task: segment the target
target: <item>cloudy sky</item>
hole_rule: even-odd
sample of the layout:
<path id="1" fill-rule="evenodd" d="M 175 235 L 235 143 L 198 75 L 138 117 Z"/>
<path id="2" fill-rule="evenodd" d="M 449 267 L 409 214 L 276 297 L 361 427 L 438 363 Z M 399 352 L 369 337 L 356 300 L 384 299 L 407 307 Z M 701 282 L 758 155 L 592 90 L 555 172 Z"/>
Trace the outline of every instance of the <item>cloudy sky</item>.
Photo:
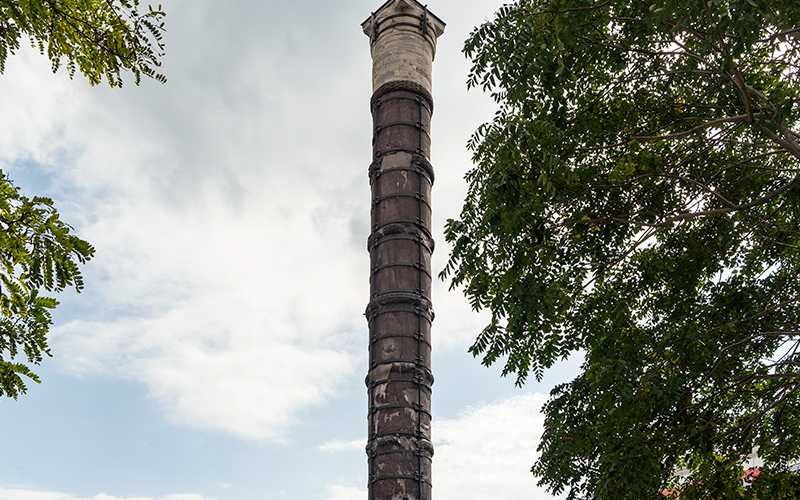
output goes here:
<path id="1" fill-rule="evenodd" d="M 18 400 L 0 399 L 0 500 L 366 500 L 366 405 L 367 325 L 363 313 L 368 299 L 369 165 L 371 157 L 370 62 L 368 40 L 359 26 L 384 0 L 320 1 L 163 0 L 167 21 L 166 86 L 148 81 L 114 90 L 50 72 L 48 60 L 29 48 L 10 58 L 0 79 L 0 167 L 25 193 L 54 197 L 64 219 L 97 248 L 96 258 L 85 268 L 86 291 L 61 295 L 51 339 L 53 356 L 38 369 L 43 381 Z M 465 352 L 486 318 L 471 311 L 465 299 L 439 281 L 434 288 L 434 497 L 549 499 L 530 475 L 542 421 L 539 411 L 551 387 L 575 373 L 577 361 L 568 362 L 521 389 Z M 433 164 L 437 173 L 434 189 L 435 273 L 443 268 L 448 252 L 440 232 L 445 220 L 459 213 L 471 156 L 464 146 L 472 130 L 493 115 L 494 105 L 483 93 L 464 89 L 468 67 L 460 48 L 472 27 L 491 17 L 500 0 L 430 0 L 429 9 L 448 23 L 434 62 Z"/>

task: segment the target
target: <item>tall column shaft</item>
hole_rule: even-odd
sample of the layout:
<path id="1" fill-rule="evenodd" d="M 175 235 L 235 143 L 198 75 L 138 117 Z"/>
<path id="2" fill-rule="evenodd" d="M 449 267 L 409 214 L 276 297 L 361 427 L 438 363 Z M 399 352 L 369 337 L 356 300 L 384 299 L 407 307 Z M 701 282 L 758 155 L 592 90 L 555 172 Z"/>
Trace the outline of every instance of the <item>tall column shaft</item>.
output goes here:
<path id="1" fill-rule="evenodd" d="M 368 240 L 371 267 L 370 280 L 370 300 L 366 311 L 369 327 L 369 370 L 366 380 L 369 401 L 368 432 L 369 500 L 431 500 L 433 447 L 431 443 L 431 325 L 433 318 L 431 299 L 433 241 L 431 235 L 431 192 L 434 176 L 430 161 L 430 124 L 433 107 L 430 73 L 436 39 L 445 25 L 414 0 L 390 0 L 362 26 L 370 37 L 373 60 L 373 95 L 371 101 L 373 121 L 373 161 L 369 169 L 372 197 L 371 219 L 372 232 Z"/>
<path id="2" fill-rule="evenodd" d="M 430 296 L 432 279 L 430 266 L 433 243 L 430 233 L 430 196 L 434 173 L 427 159 L 430 141 L 428 135 L 432 101 L 421 93 L 421 87 L 408 82 L 391 82 L 378 89 L 373 97 L 374 141 L 374 161 L 370 169 L 372 192 L 372 233 L 368 241 L 371 260 L 371 300 L 367 310 L 370 335 L 370 368 L 367 380 L 369 396 L 369 437 L 368 446 L 370 481 L 370 500 L 396 499 L 427 500 L 431 498 L 431 460 L 433 449 L 430 439 L 431 365 L 431 325 L 433 314 Z"/>

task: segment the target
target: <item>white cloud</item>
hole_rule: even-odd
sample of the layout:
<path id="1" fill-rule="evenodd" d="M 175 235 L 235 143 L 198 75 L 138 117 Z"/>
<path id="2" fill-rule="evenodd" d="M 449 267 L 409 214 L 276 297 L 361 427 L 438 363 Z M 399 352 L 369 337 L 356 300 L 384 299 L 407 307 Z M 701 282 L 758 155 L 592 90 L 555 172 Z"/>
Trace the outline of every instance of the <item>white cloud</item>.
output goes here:
<path id="1" fill-rule="evenodd" d="M 433 467 L 434 495 L 444 498 L 521 498 L 548 499 L 553 497 L 537 485 L 529 470 L 538 456 L 537 449 L 543 427 L 542 407 L 548 397 L 541 394 L 525 394 L 471 409 L 457 418 L 436 420 L 433 427 L 435 452 Z"/>
<path id="2" fill-rule="evenodd" d="M 74 320 L 54 330 L 55 357 L 69 370 L 81 374 L 110 374 L 144 381 L 173 421 L 195 427 L 215 428 L 246 437 L 278 440 L 298 409 L 323 402 L 345 375 L 352 372 L 355 358 L 347 350 L 350 340 L 365 328 L 362 314 L 366 283 L 358 279 L 360 255 L 349 243 L 351 236 L 346 219 L 317 221 L 323 200 L 300 196 L 293 210 L 287 200 L 244 196 L 239 199 L 240 208 L 229 207 L 214 190 L 196 204 L 172 209 L 152 198 L 146 189 L 133 187 L 124 199 L 133 201 L 116 204 L 117 214 L 106 216 L 84 229 L 84 235 L 98 247 L 98 257 L 87 269 L 87 299 L 94 303 L 93 319 Z M 338 249 L 327 255 L 323 249 L 329 245 Z"/>
<path id="3" fill-rule="evenodd" d="M 330 486 L 326 489 L 326 493 L 323 498 L 326 500 L 365 500 L 367 497 L 367 490 L 359 487 L 343 485 L 337 485 L 339 484 Z"/>
<path id="4" fill-rule="evenodd" d="M 321 451 L 324 451 L 328 453 L 351 452 L 364 452 L 366 444 L 366 439 L 356 439 L 354 440 L 334 440 L 324 443 L 317 448 Z"/>
<path id="5" fill-rule="evenodd" d="M 211 500 L 201 495 L 195 494 L 171 494 L 163 498 L 163 500 Z"/>
<path id="6" fill-rule="evenodd" d="M 100 493 L 92 497 L 79 497 L 66 493 L 45 491 L 21 487 L 15 488 L 7 488 L 0 486 L 0 500 L 158 500 L 151 497 L 118 497 L 109 495 L 105 493 Z M 161 500 L 216 500 L 211 498 L 195 494 L 172 494 L 161 498 Z"/>
<path id="7" fill-rule="evenodd" d="M 116 205 L 117 214 L 105 217 L 84 229 L 84 235 L 98 247 L 98 256 L 87 270 L 87 293 L 95 306 L 94 319 L 75 320 L 54 330 L 55 353 L 70 371 L 83 374 L 106 373 L 144 381 L 175 421 L 197 427 L 218 428 L 247 437 L 277 439 L 297 409 L 323 401 L 345 374 L 352 372 L 354 357 L 345 350 L 351 337 L 364 327 L 362 315 L 365 286 L 355 281 L 360 256 L 348 246 L 350 235 L 346 220 L 314 221 L 322 200 L 300 199 L 294 211 L 282 201 L 240 197 L 241 209 L 226 207 L 216 192 L 209 194 L 199 206 L 173 211 L 147 196 L 147 191 L 131 189 L 129 195 L 134 203 Z M 339 248 L 331 256 L 320 251 L 328 245 Z"/>
<path id="8" fill-rule="evenodd" d="M 16 97 L 12 99 L 1 99 L 0 104 L 0 116 L 5 117 L 0 122 L 0 160 L 11 161 L 30 159 L 40 162 L 49 163 L 55 161 L 54 153 L 70 148 L 63 137 L 63 120 L 74 111 L 77 103 L 74 90 L 70 88 L 70 82 L 66 78 L 51 80 L 48 61 L 35 50 L 25 47 L 23 42 L 23 47 L 7 61 L 5 71 L 0 82 L 3 95 Z M 37 99 L 27 99 L 26 96 L 37 96 Z"/>
<path id="9" fill-rule="evenodd" d="M 538 455 L 537 449 L 543 429 L 543 416 L 540 410 L 549 397 L 539 393 L 520 395 L 475 407 L 452 419 L 436 419 L 433 424 L 434 449 L 433 470 L 434 496 L 438 498 L 530 498 L 538 500 L 550 499 L 554 497 L 538 486 L 530 470 Z M 367 491 L 340 481 L 327 489 L 326 500 L 364 500 Z M 363 441 L 332 441 L 320 447 L 323 451 L 334 452 L 349 451 L 357 442 L 363 449 Z"/>
<path id="10" fill-rule="evenodd" d="M 240 29 L 245 23 L 215 24 L 216 6 L 174 3 L 169 16 L 197 16 L 197 24 L 179 24 L 170 34 L 169 84 L 117 90 L 94 88 L 47 73 L 46 63 L 27 80 L 8 80 L 16 97 L 0 125 L 0 164 L 31 158 L 51 176 L 61 212 L 97 249 L 97 256 L 85 269 L 87 288 L 82 297 L 63 297 L 78 313 L 51 332 L 55 362 L 74 374 L 122 377 L 143 382 L 173 422 L 194 427 L 215 429 L 247 438 L 280 440 L 300 409 L 323 403 L 354 367 L 353 341 L 367 329 L 362 313 L 368 297 L 366 240 L 368 211 L 369 113 L 366 104 L 356 119 L 350 110 L 367 99 L 357 94 L 368 88 L 368 53 L 360 60 L 341 61 L 363 69 L 363 85 L 353 84 L 348 72 L 328 76 L 325 93 L 318 92 L 307 69 L 285 72 L 309 42 L 301 31 L 283 40 L 282 31 Z M 226 14 L 244 20 L 262 18 L 251 7 L 226 9 Z M 205 25 L 223 26 L 236 32 L 209 36 L 192 30 Z M 217 39 L 235 40 L 239 51 L 221 53 L 215 48 Z M 18 64 L 42 63 L 27 50 Z M 257 8 L 270 10 L 295 8 L 271 3 Z M 345 126 L 331 127 L 344 116 L 348 117 Z M 359 147 L 348 147 L 359 137 Z"/>

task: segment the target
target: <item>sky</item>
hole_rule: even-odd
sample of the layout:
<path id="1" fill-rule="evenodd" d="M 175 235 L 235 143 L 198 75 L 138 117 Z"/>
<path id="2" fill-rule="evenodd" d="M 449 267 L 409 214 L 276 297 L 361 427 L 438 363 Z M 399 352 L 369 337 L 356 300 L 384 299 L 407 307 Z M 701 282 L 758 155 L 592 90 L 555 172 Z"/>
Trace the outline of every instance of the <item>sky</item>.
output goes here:
<path id="1" fill-rule="evenodd" d="M 363 312 L 368 301 L 369 165 L 371 159 L 370 70 L 369 41 L 359 26 L 384 0 L 319 1 L 163 0 L 167 16 L 165 85 L 145 80 L 138 88 L 129 77 L 124 88 L 90 87 L 83 77 L 51 72 L 47 59 L 28 47 L 9 58 L 0 81 L 0 168 L 27 194 L 53 197 L 63 218 L 96 247 L 96 256 L 84 269 L 85 291 L 60 295 L 50 339 L 52 354 L 37 370 L 43 381 L 17 400 L 0 398 L 0 500 L 366 500 L 367 324 Z M 530 474 L 543 421 L 540 410 L 553 386 L 574 376 L 580 361 L 569 360 L 521 388 L 500 375 L 501 366 L 484 367 L 466 351 L 488 318 L 471 310 L 461 293 L 441 281 L 434 283 L 433 374 L 434 498 L 551 499 Z M 429 9 L 448 24 L 434 60 L 432 158 L 437 177 L 433 192 L 434 274 L 443 269 L 449 250 L 441 233 L 446 219 L 457 217 L 467 189 L 463 177 L 472 164 L 466 144 L 471 133 L 494 114 L 495 104 L 479 90 L 465 90 L 469 65 L 460 48 L 473 27 L 491 18 L 500 0 L 430 0 Z"/>

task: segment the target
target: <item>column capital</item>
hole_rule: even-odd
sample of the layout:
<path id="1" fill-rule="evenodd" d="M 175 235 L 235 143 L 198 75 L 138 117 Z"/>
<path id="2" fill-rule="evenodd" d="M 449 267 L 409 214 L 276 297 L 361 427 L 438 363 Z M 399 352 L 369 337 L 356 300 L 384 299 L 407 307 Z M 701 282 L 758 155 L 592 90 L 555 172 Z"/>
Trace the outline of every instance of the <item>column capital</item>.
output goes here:
<path id="1" fill-rule="evenodd" d="M 416 0 L 388 0 L 381 7 L 362 23 L 362 29 L 370 39 L 371 51 L 373 62 L 373 92 L 388 82 L 399 81 L 409 81 L 419 84 L 430 93 L 432 88 L 432 62 L 435 56 L 436 40 L 444 33 L 445 23 Z"/>

